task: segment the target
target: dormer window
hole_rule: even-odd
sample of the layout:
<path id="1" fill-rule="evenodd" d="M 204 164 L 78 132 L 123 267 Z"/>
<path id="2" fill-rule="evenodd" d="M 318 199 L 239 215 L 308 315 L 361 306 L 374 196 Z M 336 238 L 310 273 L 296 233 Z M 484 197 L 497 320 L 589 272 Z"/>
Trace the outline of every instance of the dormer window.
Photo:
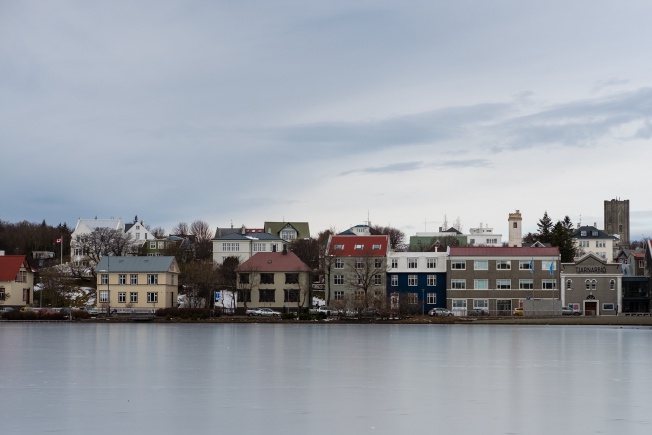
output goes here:
<path id="1" fill-rule="evenodd" d="M 593 236 L 597 237 L 599 235 L 598 232 L 599 231 L 592 231 L 592 236 Z"/>
<path id="2" fill-rule="evenodd" d="M 585 231 L 581 231 L 580 235 L 583 237 L 586 237 L 587 236 L 587 232 Z"/>
<path id="3" fill-rule="evenodd" d="M 374 250 L 379 250 L 381 249 L 381 245 L 379 244 L 374 244 L 373 247 Z"/>
<path id="4" fill-rule="evenodd" d="M 342 244 L 336 244 L 334 248 L 336 250 L 342 250 L 344 249 L 344 245 Z"/>
<path id="5" fill-rule="evenodd" d="M 359 250 L 363 249 L 364 245 L 362 244 L 356 244 L 354 247 L 355 250 Z"/>

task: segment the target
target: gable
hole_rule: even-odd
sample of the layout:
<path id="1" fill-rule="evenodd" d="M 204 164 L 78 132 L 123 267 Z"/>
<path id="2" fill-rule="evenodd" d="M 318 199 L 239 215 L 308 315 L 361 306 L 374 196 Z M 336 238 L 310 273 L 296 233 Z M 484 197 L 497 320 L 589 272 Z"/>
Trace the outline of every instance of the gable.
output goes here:
<path id="1" fill-rule="evenodd" d="M 17 278 L 18 273 L 23 265 L 27 270 L 31 270 L 30 269 L 26 261 L 26 257 L 23 255 L 4 255 L 0 257 L 0 281 L 13 281 Z"/>

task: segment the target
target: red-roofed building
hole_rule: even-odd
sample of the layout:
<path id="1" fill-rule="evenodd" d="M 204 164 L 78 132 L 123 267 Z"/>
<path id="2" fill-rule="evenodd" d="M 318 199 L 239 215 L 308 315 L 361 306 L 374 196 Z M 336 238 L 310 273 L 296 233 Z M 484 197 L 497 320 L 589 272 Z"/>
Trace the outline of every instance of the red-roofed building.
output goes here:
<path id="1" fill-rule="evenodd" d="M 447 307 L 458 315 L 464 315 L 473 310 L 477 313 L 481 311 L 489 314 L 510 315 L 513 309 L 524 306 L 524 301 L 547 301 L 535 305 L 542 306 L 549 302 L 549 311 L 555 311 L 557 306 L 561 309 L 559 278 L 560 253 L 557 247 L 451 247 L 449 253 L 447 277 Z"/>
<path id="2" fill-rule="evenodd" d="M 30 305 L 33 299 L 33 294 L 34 274 L 24 255 L 0 255 L 0 305 L 16 307 Z"/>
<path id="3" fill-rule="evenodd" d="M 278 309 L 285 311 L 295 311 L 301 308 L 308 308 L 310 304 L 310 277 L 311 269 L 299 259 L 297 255 L 285 249 L 281 252 L 258 252 L 239 266 L 236 270 L 238 274 L 238 307 L 266 307 Z"/>
<path id="4" fill-rule="evenodd" d="M 334 235 L 329 238 L 326 263 L 327 275 L 327 284 L 326 293 L 327 303 L 341 309 L 357 309 L 371 307 L 381 308 L 385 306 L 386 300 L 386 285 L 387 258 L 389 250 L 389 239 L 387 235 Z"/>

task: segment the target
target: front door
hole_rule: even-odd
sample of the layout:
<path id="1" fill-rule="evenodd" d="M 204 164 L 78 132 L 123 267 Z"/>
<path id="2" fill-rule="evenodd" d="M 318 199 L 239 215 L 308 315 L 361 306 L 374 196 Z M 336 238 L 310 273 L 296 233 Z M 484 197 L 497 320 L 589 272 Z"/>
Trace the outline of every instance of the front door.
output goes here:
<path id="1" fill-rule="evenodd" d="M 590 316 L 594 316 L 598 315 L 597 306 L 598 308 L 598 302 L 596 301 L 585 301 L 584 304 L 584 314 Z"/>

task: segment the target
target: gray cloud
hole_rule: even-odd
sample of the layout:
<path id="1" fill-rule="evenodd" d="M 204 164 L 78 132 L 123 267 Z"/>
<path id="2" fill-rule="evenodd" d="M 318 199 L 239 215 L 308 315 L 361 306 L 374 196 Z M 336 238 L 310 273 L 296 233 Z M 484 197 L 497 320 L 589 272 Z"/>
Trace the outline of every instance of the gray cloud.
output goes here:
<path id="1" fill-rule="evenodd" d="M 451 160 L 427 163 L 421 162 L 407 162 L 390 164 L 385 166 L 377 167 L 369 167 L 344 171 L 339 174 L 340 176 L 344 176 L 356 173 L 366 173 L 370 174 L 408 172 L 426 168 L 433 168 L 442 169 L 476 167 L 486 167 L 490 165 L 490 161 L 483 159 L 469 159 L 467 160 Z"/>

